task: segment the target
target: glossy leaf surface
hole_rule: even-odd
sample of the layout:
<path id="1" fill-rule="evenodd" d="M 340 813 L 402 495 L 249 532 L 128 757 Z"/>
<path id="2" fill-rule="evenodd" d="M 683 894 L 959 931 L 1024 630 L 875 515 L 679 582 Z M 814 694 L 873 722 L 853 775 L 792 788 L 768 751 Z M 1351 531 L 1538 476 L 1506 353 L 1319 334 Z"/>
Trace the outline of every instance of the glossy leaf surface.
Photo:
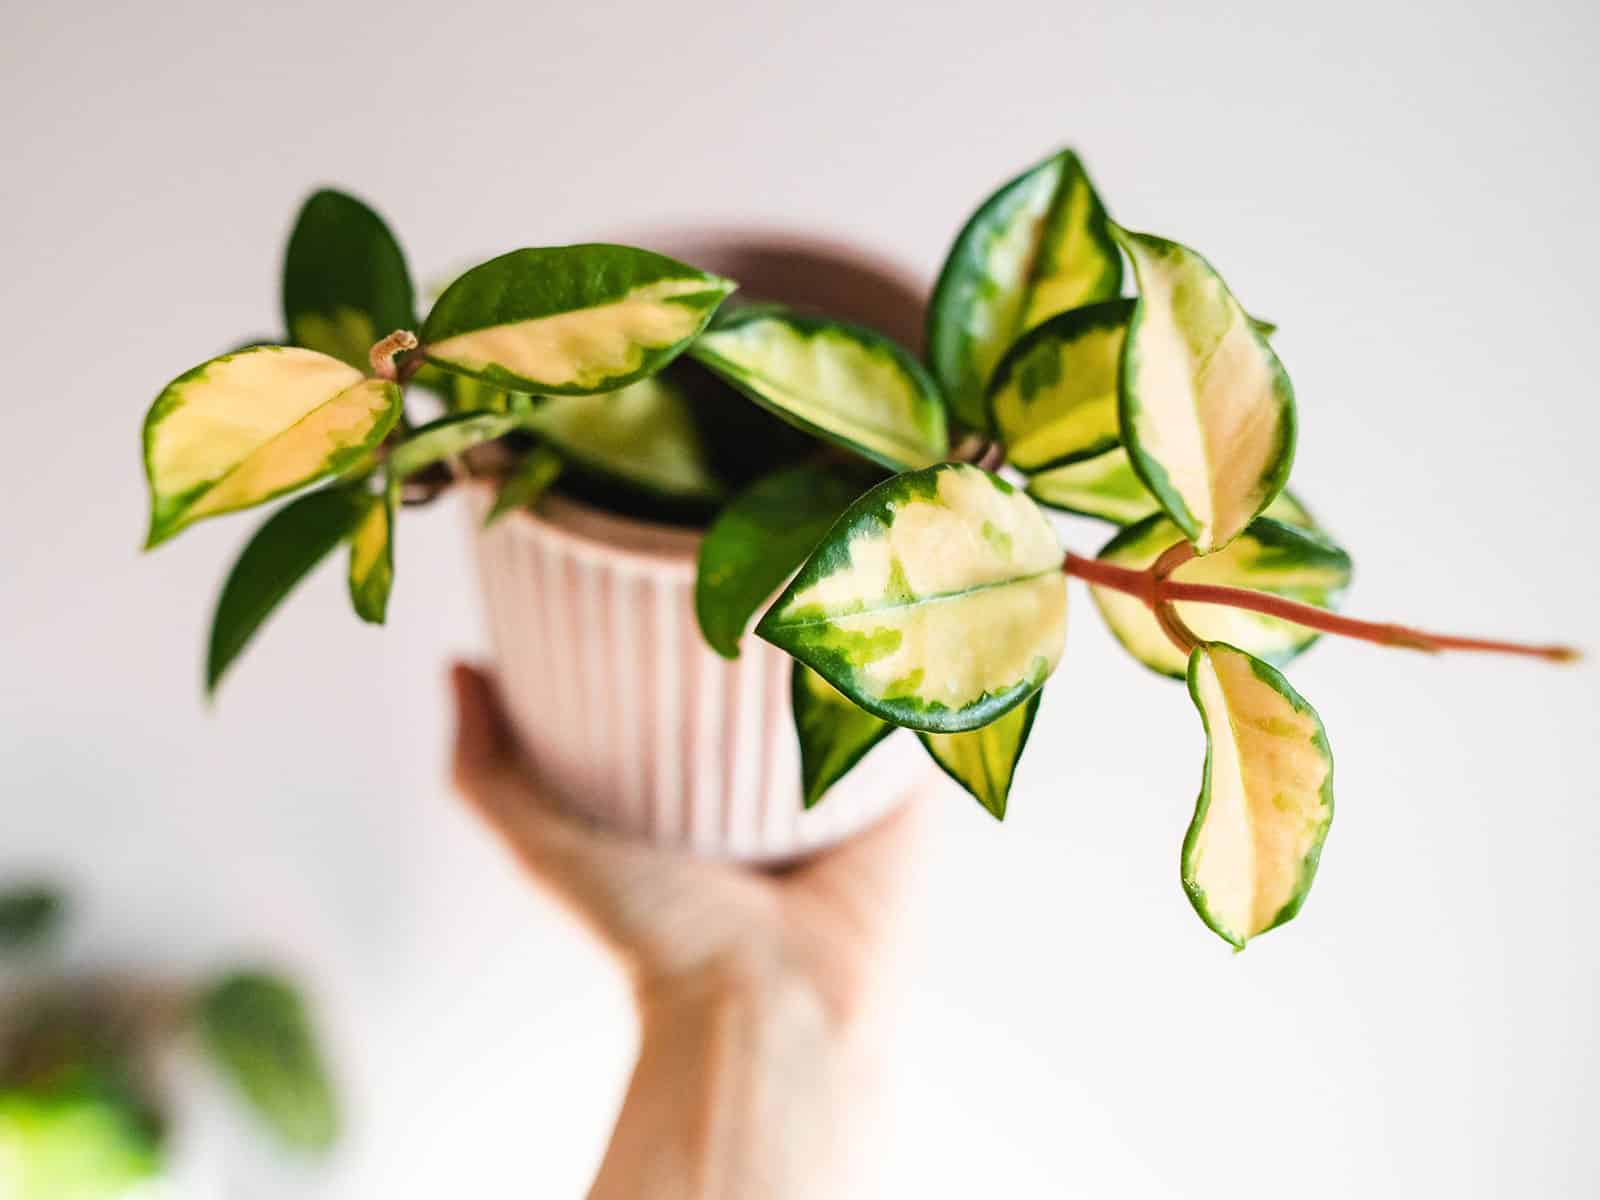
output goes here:
<path id="1" fill-rule="evenodd" d="M 793 714 L 800 748 L 803 804 L 809 810 L 822 800 L 828 789 L 896 728 L 860 708 L 802 662 L 792 663 L 791 690 Z"/>
<path id="2" fill-rule="evenodd" d="M 956 416 L 969 427 L 987 429 L 986 393 L 992 371 L 1010 346 L 1026 331 L 1059 313 L 1119 295 L 1123 266 L 1103 207 L 1076 155 L 1064 150 L 1013 179 L 984 201 L 957 237 L 941 271 L 928 311 L 928 358 Z"/>
<path id="3" fill-rule="evenodd" d="M 940 461 L 948 451 L 948 433 L 943 403 L 934 382 L 910 355 L 886 337 L 861 327 L 770 308 L 756 308 L 721 321 L 694 345 L 692 356 L 773 413 L 800 428 L 894 470 L 918 469 Z"/>
<path id="4" fill-rule="evenodd" d="M 883 482 L 851 505 L 759 623 L 756 633 L 806 663 L 866 710 L 892 723 L 933 732 L 956 732 L 984 725 L 1030 696 L 1056 666 L 1064 639 L 1066 599 L 1061 547 L 1039 508 L 997 476 L 965 464 L 943 464 Z"/>
<path id="5" fill-rule="evenodd" d="M 1182 881 L 1199 916 L 1220 936 L 1241 949 L 1249 939 L 1291 919 L 1299 910 L 1313 881 L 1333 812 L 1332 760 L 1323 726 L 1316 713 L 1276 669 L 1229 645 L 1205 642 L 1192 653 L 1188 668 L 1189 689 L 1206 729 L 1207 751 L 1201 791 L 1182 851 Z"/>
<path id="6" fill-rule="evenodd" d="M 1292 462 L 1296 430 L 1293 388 L 1274 351 L 1206 260 L 1187 247 L 1150 235 L 1119 231 L 1116 235 L 1132 261 L 1140 290 L 1125 347 L 1121 377 L 1120 428 L 1133 468 L 1173 520 L 1203 555 L 1229 543 L 1284 488 Z"/>
<path id="7" fill-rule="evenodd" d="M 206 691 L 213 694 L 220 679 L 279 603 L 310 570 L 353 532 L 368 511 L 370 498 L 361 488 L 333 487 L 296 499 L 275 513 L 250 539 L 227 578 L 213 617 L 206 670 Z"/>
<path id="8" fill-rule="evenodd" d="M 151 516 L 147 547 L 155 546 L 198 519 L 253 506 L 354 466 L 373 450 L 393 426 L 400 413 L 400 389 L 385 381 L 364 378 L 360 372 L 326 355 L 298 348 L 262 347 L 216 358 L 182 375 L 165 388 L 148 413 L 144 429 L 144 457 L 151 498 Z"/>
<path id="9" fill-rule="evenodd" d="M 1027 474 L 1098 457 L 1119 446 L 1118 385 L 1125 334 L 1134 303 L 1128 300 L 1114 300 L 1060 313 L 1024 335 L 998 364 L 990 383 L 989 402 L 995 433 L 1006 447 L 1008 462 Z"/>
<path id="10" fill-rule="evenodd" d="M 1042 689 L 990 724 L 966 732 L 947 734 L 918 733 L 919 738 L 940 768 L 971 795 L 998 820 L 1003 820 L 1017 763 L 1028 739 L 1042 695 Z"/>
<path id="11" fill-rule="evenodd" d="M 299 212 L 286 252 L 282 296 L 286 326 L 294 345 L 328 354 L 365 373 L 371 346 L 395 330 L 416 328 L 414 292 L 404 256 L 394 236 L 377 214 L 356 198 L 332 189 L 313 193 Z"/>
<path id="12" fill-rule="evenodd" d="M 658 375 L 639 381 L 617 392 L 581 397 L 551 397 L 530 407 L 523 422 L 576 464 L 664 497 L 706 499 L 721 496 L 723 487 L 711 471 L 708 456 L 684 392 L 676 382 Z"/>
<path id="13" fill-rule="evenodd" d="M 661 368 L 689 344 L 736 285 L 647 250 L 612 245 L 593 244 L 513 251 L 467 271 L 444 291 L 425 322 L 420 339 L 428 362 L 516 393 L 581 395 L 616 390 Z"/>
<path id="14" fill-rule="evenodd" d="M 394 576 L 394 555 L 393 546 L 398 498 L 398 486 L 390 485 L 380 494 L 368 496 L 366 510 L 350 536 L 348 586 L 353 608 L 362 620 L 376 624 L 384 623 Z"/>
<path id="15" fill-rule="evenodd" d="M 708 644 L 726 658 L 738 657 L 740 640 L 752 615 L 783 585 L 865 487 L 861 480 L 842 471 L 807 465 L 779 472 L 753 484 L 728 504 L 708 530 L 699 552 L 695 598 L 697 621 Z"/>

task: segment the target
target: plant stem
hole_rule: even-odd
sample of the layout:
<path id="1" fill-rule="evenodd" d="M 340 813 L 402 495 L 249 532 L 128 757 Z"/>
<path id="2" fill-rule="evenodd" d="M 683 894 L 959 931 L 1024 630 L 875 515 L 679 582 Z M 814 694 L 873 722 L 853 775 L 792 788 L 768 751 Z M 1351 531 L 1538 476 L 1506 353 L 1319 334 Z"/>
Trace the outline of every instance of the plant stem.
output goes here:
<path id="1" fill-rule="evenodd" d="M 1158 576 L 1154 570 L 1134 570 L 1067 553 L 1062 570 L 1093 584 L 1132 595 L 1155 611 L 1162 603 L 1185 602 L 1221 605 L 1261 613 L 1322 632 L 1380 644 L 1427 651 L 1460 650 L 1521 655 L 1555 661 L 1571 661 L 1580 656 L 1574 648 L 1556 645 L 1532 645 L 1516 642 L 1438 634 L 1396 624 L 1374 622 L 1345 617 L 1314 606 L 1243 588 L 1185 582 Z"/>
<path id="2" fill-rule="evenodd" d="M 393 382 L 402 382 L 394 360 L 396 355 L 402 352 L 415 349 L 418 345 L 417 337 L 411 332 L 406 330 L 397 330 L 374 344 L 369 351 L 369 360 L 375 376 Z"/>

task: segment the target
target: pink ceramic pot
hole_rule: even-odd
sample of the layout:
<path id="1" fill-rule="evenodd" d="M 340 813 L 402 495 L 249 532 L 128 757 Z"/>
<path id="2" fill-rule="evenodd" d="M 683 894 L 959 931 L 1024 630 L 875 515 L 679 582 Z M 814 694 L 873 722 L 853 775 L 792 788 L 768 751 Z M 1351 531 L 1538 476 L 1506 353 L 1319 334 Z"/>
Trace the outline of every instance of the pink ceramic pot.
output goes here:
<path id="1" fill-rule="evenodd" d="M 798 745 L 791 720 L 789 656 L 748 635 L 738 661 L 723 660 L 704 644 L 695 622 L 693 596 L 698 531 L 625 519 L 561 497 L 549 497 L 535 513 L 513 513 L 477 535 L 478 562 L 502 693 L 514 726 L 541 778 L 565 807 L 615 831 L 714 857 L 754 862 L 786 861 L 845 838 L 885 813 L 928 775 L 927 760 L 911 734 L 897 732 L 874 749 L 809 813 L 801 807 Z M 744 295 L 810 307 L 876 327 L 915 347 L 920 343 L 922 290 L 894 269 L 837 245 L 756 233 L 645 235 L 630 240 L 740 281 Z M 477 528 L 490 500 L 488 488 L 477 488 L 471 505 Z"/>

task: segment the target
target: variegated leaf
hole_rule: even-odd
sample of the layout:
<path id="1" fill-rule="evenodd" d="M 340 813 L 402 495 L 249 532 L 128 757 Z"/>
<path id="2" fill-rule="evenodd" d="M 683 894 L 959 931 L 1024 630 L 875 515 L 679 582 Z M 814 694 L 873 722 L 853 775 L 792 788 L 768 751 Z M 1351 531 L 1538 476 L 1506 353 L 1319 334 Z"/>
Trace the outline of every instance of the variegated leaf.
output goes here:
<path id="1" fill-rule="evenodd" d="M 327 488 L 296 499 L 277 511 L 250 539 L 227 578 L 213 618 L 206 669 L 206 691 L 213 694 L 221 678 L 276 606 L 311 569 L 353 532 L 368 511 L 370 496 L 357 485 Z"/>
<path id="2" fill-rule="evenodd" d="M 932 379 L 910 355 L 892 341 L 866 328 L 763 306 L 725 318 L 696 342 L 690 354 L 770 411 L 799 428 L 851 450 L 893 470 L 917 469 L 938 462 L 948 452 L 948 430 L 943 402 Z"/>
<path id="3" fill-rule="evenodd" d="M 360 372 L 326 355 L 298 348 L 262 347 L 216 358 L 178 377 L 163 390 L 146 417 L 143 440 L 146 472 L 151 496 L 151 516 L 146 548 L 153 547 L 199 519 L 253 506 L 354 466 L 381 442 L 400 414 L 400 391 L 392 382 L 364 378 Z"/>
<path id="4" fill-rule="evenodd" d="M 223 978 L 205 991 L 198 1008 L 200 1032 L 209 1055 L 271 1131 L 291 1149 L 320 1153 L 332 1147 L 337 1135 L 336 1103 L 331 1083 L 300 995 L 286 982 L 269 975 L 241 971 Z"/>
<path id="5" fill-rule="evenodd" d="M 1160 507 L 1133 470 L 1125 450 L 1119 446 L 1095 457 L 1046 470 L 1028 477 L 1025 488 L 1031 497 L 1050 507 L 1123 525 L 1132 523 L 1160 511 Z"/>
<path id="6" fill-rule="evenodd" d="M 1209 927 L 1236 947 L 1292 918 L 1299 910 L 1312 883 L 1333 812 L 1332 761 L 1322 721 L 1276 669 L 1234 647 L 1219 643 L 1203 643 L 1191 654 L 1187 674 L 1189 689 L 1207 731 L 1207 750 L 1202 787 L 1182 851 L 1182 882 L 1198 914 Z"/>
<path id="7" fill-rule="evenodd" d="M 1094 458 L 1041 472 L 1027 478 L 1027 493 L 1041 503 L 1053 508 L 1126 526 L 1161 513 L 1161 507 L 1134 472 L 1125 451 L 1119 447 Z M 1261 514 L 1309 530 L 1317 527 L 1312 516 L 1292 493 L 1285 489 Z"/>
<path id="8" fill-rule="evenodd" d="M 995 432 L 1006 448 L 1008 462 L 1023 472 L 1033 473 L 1098 457 L 1119 446 L 1118 383 L 1125 334 L 1134 301 L 1115 300 L 1062 312 L 1028 332 L 1009 350 L 992 375 L 987 399 Z"/>
<path id="9" fill-rule="evenodd" d="M 527 427 L 527 412 L 471 411 L 444 416 L 419 427 L 393 446 L 388 462 L 389 472 L 394 478 L 403 479 L 434 463 L 460 454 L 472 447 Z"/>
<path id="10" fill-rule="evenodd" d="M 426 360 L 450 372 L 471 376 L 514 393 L 583 395 L 617 390 L 662 368 L 698 334 L 736 284 L 649 251 L 621 246 L 595 244 L 513 251 L 466 272 L 445 290 L 426 319 L 421 335 Z"/>
<path id="11" fill-rule="evenodd" d="M 590 396 L 552 397 L 530 407 L 524 418 L 525 427 L 539 434 L 575 464 L 663 497 L 703 500 L 721 496 L 723 487 L 711 472 L 706 451 L 680 384 L 658 374 L 613 393 Z"/>
<path id="12" fill-rule="evenodd" d="M 1120 418 L 1122 437 L 1136 472 L 1201 555 L 1228 544 L 1283 489 L 1292 463 L 1296 429 L 1293 389 L 1277 356 L 1210 265 L 1194 251 L 1161 238 L 1117 229 L 1114 234 L 1133 262 L 1140 293 L 1126 342 L 1121 379 Z"/>
<path id="13" fill-rule="evenodd" d="M 774 474 L 751 485 L 724 508 L 707 532 L 698 557 L 695 600 L 698 623 L 707 643 L 723 657 L 737 658 L 740 640 L 751 616 L 788 579 L 865 487 L 863 481 L 840 470 L 804 465 Z"/>
<path id="14" fill-rule="evenodd" d="M 1103 207 L 1076 155 L 1064 150 L 1003 186 L 982 204 L 956 238 L 935 287 L 928 314 L 928 357 L 956 416 L 970 428 L 987 428 L 986 390 L 992 370 L 1019 336 L 1055 314 L 1119 295 L 1123 268 Z"/>
<path id="15" fill-rule="evenodd" d="M 1326 608 L 1336 607 L 1351 578 L 1352 563 L 1347 554 L 1323 535 L 1262 516 L 1223 549 L 1180 565 L 1172 574 L 1174 581 L 1243 587 Z M 1280 666 L 1309 646 L 1319 636 L 1312 630 L 1273 617 L 1219 605 L 1179 602 L 1175 606 L 1181 619 L 1200 639 L 1226 643 Z M 1188 657 L 1164 633 L 1152 613 L 1139 599 L 1104 587 L 1091 586 L 1093 598 L 1109 628 L 1130 654 L 1157 672 L 1179 679 L 1185 676 Z M 1100 551 L 1099 559 L 1130 569 L 1145 569 L 1183 535 L 1166 516 L 1156 515 L 1123 530 Z"/>
<path id="16" fill-rule="evenodd" d="M 483 523 L 486 529 L 508 513 L 536 505 L 560 475 L 564 464 L 561 456 L 547 446 L 540 444 L 529 451 L 500 487 L 495 500 Z"/>
<path id="17" fill-rule="evenodd" d="M 416 328 L 413 288 L 402 251 L 384 222 L 362 202 L 336 190 L 321 190 L 311 196 L 300 211 L 287 248 L 283 280 L 283 309 L 292 343 L 336 357 L 359 370 L 367 370 L 369 350 L 377 340 L 397 330 Z"/>
<path id="18" fill-rule="evenodd" d="M 399 496 L 397 481 L 392 481 L 382 493 L 369 496 L 366 511 L 350 535 L 348 586 L 353 608 L 362 620 L 383 625 L 394 576 L 393 544 L 395 519 Z"/>
<path id="19" fill-rule="evenodd" d="M 791 692 L 793 714 L 800 750 L 804 808 L 810 809 L 822 800 L 828 789 L 896 728 L 860 708 L 802 662 L 792 663 Z"/>
<path id="20" fill-rule="evenodd" d="M 871 714 L 900 725 L 941 734 L 985 725 L 1030 696 L 1056 666 L 1064 640 L 1066 599 L 1061 546 L 1039 508 L 997 476 L 966 464 L 945 464 L 886 480 L 851 505 L 759 623 L 756 633 L 810 666 Z"/>
<path id="21" fill-rule="evenodd" d="M 989 724 L 966 732 L 947 734 L 918 733 L 919 737 L 935 762 L 999 821 L 1004 819 L 1009 792 L 1017 763 L 1028 739 L 1042 695 L 1041 688 L 1026 701 Z"/>

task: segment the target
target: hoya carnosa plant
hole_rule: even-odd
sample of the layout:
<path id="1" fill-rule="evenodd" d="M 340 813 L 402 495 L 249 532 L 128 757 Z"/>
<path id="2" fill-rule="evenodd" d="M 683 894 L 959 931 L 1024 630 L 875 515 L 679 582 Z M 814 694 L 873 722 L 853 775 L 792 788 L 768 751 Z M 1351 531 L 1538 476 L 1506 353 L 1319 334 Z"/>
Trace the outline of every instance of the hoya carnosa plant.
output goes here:
<path id="1" fill-rule="evenodd" d="M 467 475 L 493 474 L 499 492 L 488 519 L 536 504 L 551 487 L 632 515 L 704 523 L 695 612 L 708 645 L 732 659 L 748 626 L 793 657 L 792 697 L 807 807 L 895 728 L 913 729 L 937 765 L 1000 819 L 1046 683 L 1062 658 L 1069 577 L 1084 579 L 1115 638 L 1155 674 L 1186 681 L 1207 739 L 1201 790 L 1181 856 L 1183 886 L 1206 925 L 1236 946 L 1292 917 L 1306 898 L 1332 814 L 1331 759 L 1321 721 L 1278 671 L 1324 632 L 1422 650 L 1475 649 L 1565 660 L 1569 649 L 1442 636 L 1335 615 L 1352 563 L 1287 487 L 1297 431 L 1294 391 L 1264 322 L 1242 303 L 1209 260 L 1179 242 L 1120 225 L 1074 153 L 1063 150 L 1022 173 L 983 202 L 955 238 L 928 306 L 925 359 L 879 333 L 821 313 L 728 301 L 737 284 L 644 249 L 599 244 L 513 251 L 464 272 L 418 320 L 406 261 L 382 221 L 357 200 L 325 190 L 307 202 L 291 236 L 284 282 L 285 346 L 254 345 L 181 374 L 157 399 L 144 429 L 153 546 L 193 522 L 316 486 L 275 513 L 244 549 L 218 604 L 206 674 L 210 689 L 292 585 L 337 546 L 348 545 L 351 602 L 363 620 L 383 621 L 394 570 L 397 510 Z M 1118 529 L 1094 558 L 1064 549 L 1047 509 L 1104 519 Z M 421 422 L 408 410 L 408 384 L 443 398 L 443 415 Z"/>

